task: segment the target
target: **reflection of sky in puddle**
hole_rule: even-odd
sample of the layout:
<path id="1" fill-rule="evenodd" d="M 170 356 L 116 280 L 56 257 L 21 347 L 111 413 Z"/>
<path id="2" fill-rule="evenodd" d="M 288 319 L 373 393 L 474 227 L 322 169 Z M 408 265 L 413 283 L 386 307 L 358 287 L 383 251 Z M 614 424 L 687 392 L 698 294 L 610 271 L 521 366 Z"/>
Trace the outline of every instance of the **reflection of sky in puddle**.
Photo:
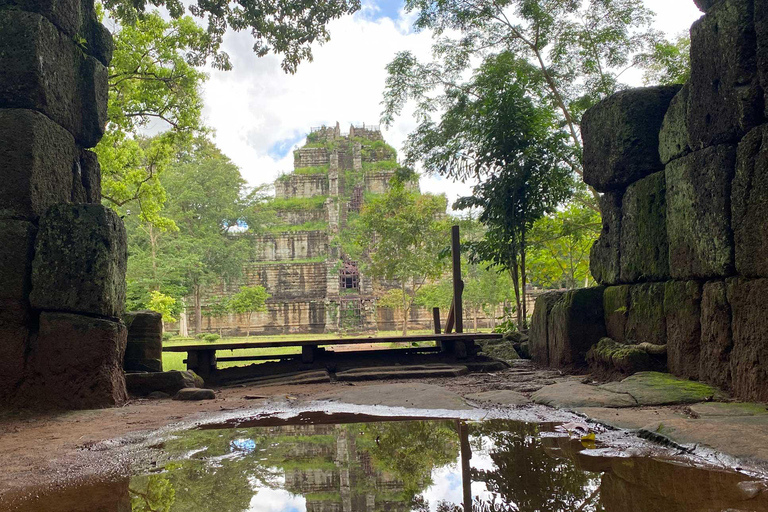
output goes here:
<path id="1" fill-rule="evenodd" d="M 632 449 L 623 454 L 600 447 L 585 450 L 580 439 L 545 434 L 554 427 L 503 420 L 467 423 L 450 420 L 411 420 L 352 424 L 307 424 L 184 431 L 166 440 L 158 459 L 170 459 L 160 471 L 114 482 L 94 484 L 87 488 L 64 489 L 64 493 L 36 497 L 23 512 L 59 511 L 204 512 L 409 512 L 457 512 L 463 510 L 464 491 L 470 491 L 474 511 L 513 510 L 523 512 L 641 512 L 650 511 L 679 512 L 734 510 L 768 512 L 768 486 L 765 482 L 733 471 L 715 470 L 656 457 L 640 457 Z"/>

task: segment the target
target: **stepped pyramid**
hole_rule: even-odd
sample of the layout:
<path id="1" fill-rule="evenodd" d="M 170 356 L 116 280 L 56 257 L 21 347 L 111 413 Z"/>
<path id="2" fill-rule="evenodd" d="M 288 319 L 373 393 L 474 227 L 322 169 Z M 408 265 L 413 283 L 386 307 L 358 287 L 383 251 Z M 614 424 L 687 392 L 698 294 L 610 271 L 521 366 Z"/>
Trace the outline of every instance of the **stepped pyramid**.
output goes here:
<path id="1" fill-rule="evenodd" d="M 269 233 L 257 238 L 255 258 L 246 266 L 243 281 L 236 286 L 221 285 L 208 291 L 207 297 L 232 295 L 243 285 L 263 285 L 271 295 L 267 312 L 253 314 L 251 334 L 366 332 L 399 329 L 395 313 L 387 309 L 376 310 L 375 298 L 382 285 L 361 274 L 355 261 L 348 259 L 339 248 L 338 237 L 342 236 L 349 214 L 359 211 L 367 195 L 385 193 L 394 174 L 399 168 L 395 149 L 385 142 L 378 126 L 351 126 L 347 135 L 342 135 L 338 122 L 334 127 L 312 128 L 305 145 L 294 151 L 294 170 L 278 178 L 274 183 L 275 197 L 266 207 L 275 219 Z M 231 335 L 246 333 L 245 319 L 234 314 L 221 320 L 225 333 Z M 414 310 L 413 320 L 429 329 L 431 316 L 422 310 Z M 202 330 L 216 332 L 218 320 L 205 317 Z M 418 183 L 413 182 L 414 190 L 418 190 Z"/>

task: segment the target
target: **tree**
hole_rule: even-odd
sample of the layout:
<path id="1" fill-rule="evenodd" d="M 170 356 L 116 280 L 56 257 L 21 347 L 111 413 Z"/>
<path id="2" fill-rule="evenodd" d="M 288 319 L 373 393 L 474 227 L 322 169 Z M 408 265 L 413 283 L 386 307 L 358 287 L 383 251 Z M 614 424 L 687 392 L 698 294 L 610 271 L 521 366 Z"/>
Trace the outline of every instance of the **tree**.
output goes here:
<path id="1" fill-rule="evenodd" d="M 590 278 L 589 259 L 591 247 L 599 235 L 601 223 L 598 214 L 578 203 L 572 202 L 559 210 L 536 221 L 530 234 L 529 269 L 532 281 L 546 287 L 562 287 L 570 289 L 587 285 Z"/>
<path id="2" fill-rule="evenodd" d="M 472 209 L 479 211 L 479 221 L 487 230 L 482 241 L 467 244 L 473 255 L 472 262 L 484 261 L 510 272 L 514 287 L 519 327 L 525 324 L 526 249 L 528 245 L 528 232 L 536 220 L 549 213 L 572 194 L 572 147 L 567 144 L 568 134 L 557 129 L 558 121 L 549 108 L 537 102 L 527 94 L 530 74 L 523 71 L 530 68 L 509 51 L 486 59 L 468 82 L 449 92 L 443 99 L 444 112 L 439 123 L 425 119 L 409 137 L 406 149 L 407 159 L 418 159 L 427 171 L 459 179 L 471 177 L 483 180 L 474 187 L 472 196 L 459 199 L 453 207 L 461 210 Z"/>
<path id="3" fill-rule="evenodd" d="M 150 299 L 147 305 L 148 309 L 161 313 L 163 322 L 175 322 L 178 320 L 173 317 L 177 309 L 177 300 L 172 297 L 155 290 L 150 293 Z"/>
<path id="4" fill-rule="evenodd" d="M 246 337 L 250 336 L 251 319 L 254 312 L 261 311 L 266 311 L 266 301 L 271 295 L 267 293 L 263 286 L 256 286 L 252 287 L 241 287 L 239 292 L 231 297 L 229 301 L 229 307 L 232 312 L 246 315 L 247 321 L 247 332 Z"/>
<path id="5" fill-rule="evenodd" d="M 407 335 L 408 317 L 420 289 L 428 282 L 441 276 L 446 262 L 439 257 L 440 250 L 448 244 L 449 233 L 447 224 L 439 219 L 446 209 L 446 197 L 413 192 L 408 190 L 404 181 L 394 178 L 387 193 L 366 202 L 352 228 L 354 242 L 350 250 L 356 253 L 357 259 L 363 261 L 367 273 L 373 278 L 395 281 L 399 284 L 402 313 L 402 334 Z"/>
<path id="6" fill-rule="evenodd" d="M 684 32 L 671 41 L 662 39 L 653 44 L 649 51 L 638 56 L 638 60 L 645 69 L 642 81 L 647 85 L 659 85 L 682 84 L 689 80 L 690 74 L 690 36 Z"/>
<path id="7" fill-rule="evenodd" d="M 223 337 L 222 327 L 220 320 L 229 314 L 232 309 L 228 298 L 224 297 L 214 297 L 209 300 L 206 311 L 205 309 L 202 315 L 218 320 L 218 326 L 219 336 Z"/>
<path id="8" fill-rule="evenodd" d="M 186 4 L 192 16 L 208 20 L 208 27 L 194 47 L 193 60 L 200 67 L 210 58 L 214 67 L 220 69 L 231 69 L 231 64 L 228 55 L 220 50 L 223 36 L 228 28 L 238 31 L 249 29 L 254 39 L 253 51 L 260 57 L 272 52 L 283 55 L 282 67 L 287 72 L 295 72 L 299 62 L 312 59 L 311 44 L 327 42 L 329 35 L 326 26 L 329 22 L 345 14 L 351 14 L 360 8 L 360 0 L 257 0 L 247 3 L 234 3 L 222 0 L 199 0 Z M 172 19 L 182 18 L 186 10 L 184 1 L 177 0 L 107 0 L 103 4 L 122 25 L 135 24 L 144 15 L 147 4 L 165 8 Z"/>
<path id="9" fill-rule="evenodd" d="M 194 67 L 202 62 L 194 50 L 206 36 L 206 32 L 190 17 L 166 21 L 157 11 L 145 14 L 134 23 L 121 26 L 114 36 L 115 50 L 109 69 L 108 125 L 105 135 L 95 149 L 99 156 L 103 177 L 103 199 L 110 205 L 126 213 L 129 209 L 142 220 L 162 230 L 175 228 L 173 222 L 161 214 L 167 196 L 160 178 L 182 144 L 189 142 L 193 136 L 204 131 L 200 118 L 202 107 L 201 86 L 207 78 L 206 74 Z M 144 136 L 143 132 L 151 124 L 162 133 L 150 138 Z"/>
<path id="10" fill-rule="evenodd" d="M 416 13 L 415 28 L 434 32 L 433 62 L 422 63 L 410 52 L 399 52 L 387 68 L 388 76 L 384 95 L 382 121 L 389 125 L 411 99 L 416 102 L 416 117 L 424 123 L 445 106 L 445 101 L 458 92 L 473 94 L 461 80 L 477 61 L 496 54 L 508 53 L 514 57 L 514 74 L 529 76 L 525 82 L 526 94 L 548 108 L 557 117 L 558 125 L 564 127 L 573 151 L 569 163 L 576 174 L 582 177 L 580 123 L 582 113 L 596 102 L 624 87 L 619 80 L 624 71 L 636 64 L 635 54 L 646 50 L 659 39 L 658 33 L 649 29 L 654 14 L 643 6 L 642 0 L 590 0 L 583 2 L 567 0 L 406 0 L 406 11 Z M 599 212 L 597 191 L 591 190 L 591 196 L 582 196 L 593 209 Z"/>

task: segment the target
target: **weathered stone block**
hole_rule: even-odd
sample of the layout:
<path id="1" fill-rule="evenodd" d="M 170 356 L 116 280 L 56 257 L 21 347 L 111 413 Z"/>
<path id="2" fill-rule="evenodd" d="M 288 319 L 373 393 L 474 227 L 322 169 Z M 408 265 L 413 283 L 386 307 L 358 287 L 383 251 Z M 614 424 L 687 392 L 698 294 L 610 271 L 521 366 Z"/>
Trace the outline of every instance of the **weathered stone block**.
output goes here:
<path id="1" fill-rule="evenodd" d="M 731 305 L 732 317 L 731 323 L 733 346 L 730 356 L 730 367 L 732 379 L 732 390 L 737 397 L 750 400 L 768 401 L 768 314 L 768 279 L 755 279 L 731 278 L 726 281 L 728 303 Z"/>
<path id="2" fill-rule="evenodd" d="M 33 343 L 30 367 L 25 384 L 29 386 L 28 394 L 37 398 L 37 405 L 51 405 L 63 408 L 92 408 L 118 405 L 127 399 L 122 363 L 126 342 L 127 331 L 122 323 L 73 314 L 43 312 L 40 316 L 40 326 L 37 338 Z"/>
<path id="3" fill-rule="evenodd" d="M 0 403 L 9 402 L 12 393 L 24 377 L 25 356 L 29 338 L 30 326 L 29 309 L 25 301 L 0 299 Z"/>
<path id="4" fill-rule="evenodd" d="M 58 205 L 49 209 L 40 221 L 32 274 L 31 305 L 37 309 L 88 313 L 117 318 L 124 312 L 125 293 L 125 277 L 127 256 L 125 228 L 119 216 L 110 209 L 100 205 Z"/>
<path id="5" fill-rule="evenodd" d="M 665 280 L 669 278 L 668 252 L 666 221 L 666 192 L 664 172 L 659 172 L 645 178 L 629 186 L 622 199 L 622 217 L 620 243 L 621 280 L 628 283 L 648 280 Z"/>
<path id="6" fill-rule="evenodd" d="M 162 372 L 162 335 L 163 331 L 162 314 L 152 311 L 136 311 L 127 313 L 123 318 L 128 330 L 128 341 L 125 354 L 124 367 L 125 371 L 139 371 Z"/>
<path id="7" fill-rule="evenodd" d="M 30 221 L 0 220 L 0 284 L 0 300 L 5 299 L 26 301 L 31 287 L 31 264 L 34 253 L 34 243 L 36 232 L 36 227 Z"/>
<path id="8" fill-rule="evenodd" d="M 731 388 L 730 354 L 733 348 L 733 342 L 731 330 L 731 310 L 727 297 L 725 281 L 712 281 L 704 284 L 702 293 L 701 314 L 700 322 L 701 326 L 701 347 L 699 365 L 699 379 L 726 389 Z"/>
<path id="9" fill-rule="evenodd" d="M 695 281 L 669 281 L 665 284 L 664 307 L 666 324 L 667 354 L 668 368 L 671 373 L 682 378 L 698 379 L 699 373 L 701 342 L 701 307 L 702 285 Z"/>
<path id="10" fill-rule="evenodd" d="M 602 192 L 613 190 L 621 190 L 630 184 L 650 174 L 661 170 L 663 166 L 659 157 L 659 131 L 670 102 L 681 86 L 674 85 L 631 89 L 619 92 L 600 102 L 584 113 L 581 125 L 583 143 L 584 181 Z"/>
<path id="11" fill-rule="evenodd" d="M 663 120 L 659 134 L 659 153 L 662 164 L 667 164 L 672 160 L 680 157 L 690 152 L 689 132 L 687 123 L 690 88 L 687 82 L 676 95 L 672 99 Z"/>
<path id="12" fill-rule="evenodd" d="M 0 171 L 3 177 L 3 185 L 0 189 L 0 217 L 21 218 L 33 220 L 43 214 L 51 205 L 70 201 L 73 176 L 73 168 L 77 159 L 77 149 L 72 135 L 42 114 L 33 110 L 15 109 L 0 109 Z"/>
<path id="13" fill-rule="evenodd" d="M 164 392 L 171 396 L 180 390 L 186 388 L 201 388 L 204 384 L 203 379 L 198 376 L 192 371 L 166 371 L 168 372 L 144 373 L 133 373 L 127 374 L 125 378 L 128 391 L 131 395 L 140 396 L 146 396 L 154 392 Z"/>
<path id="14" fill-rule="evenodd" d="M 542 294 L 536 299 L 529 332 L 529 348 L 532 359 L 536 362 L 544 365 L 549 364 L 548 339 L 548 319 L 553 306 L 562 296 L 564 292 L 554 291 L 550 291 Z"/>
<path id="15" fill-rule="evenodd" d="M 765 92 L 768 88 L 768 4 L 764 0 L 754 1 L 754 24 L 756 40 L 756 57 L 758 74 L 761 87 L 763 91 L 764 100 L 766 100 L 765 96 Z M 768 101 L 765 101 L 764 114 L 768 118 Z"/>
<path id="16" fill-rule="evenodd" d="M 620 243 L 621 221 L 621 209 L 622 193 L 608 192 L 600 197 L 600 207 L 602 215 L 602 229 L 599 237 L 592 246 L 590 253 L 590 270 L 592 275 L 599 284 L 609 285 L 618 283 L 620 279 Z"/>
<path id="17" fill-rule="evenodd" d="M 101 204 L 101 170 L 97 155 L 91 151 L 85 150 L 81 150 L 79 160 L 74 167 L 72 189 L 72 203 L 82 203 Z"/>
<path id="18" fill-rule="evenodd" d="M 85 55 L 72 39 L 60 33 L 54 25 L 38 14 L 20 11 L 0 11 L 0 103 L 5 107 L 38 110 L 69 131 L 82 147 L 93 147 L 102 137 L 107 119 L 106 105 L 107 97 L 107 71 L 103 64 L 92 57 Z"/>
<path id="19" fill-rule="evenodd" d="M 629 314 L 629 309 L 631 304 L 630 285 L 617 286 L 607 287 L 604 292 L 603 299 L 604 318 L 607 336 L 617 342 L 622 343 L 626 342 L 626 327 Z"/>
<path id="20" fill-rule="evenodd" d="M 737 273 L 746 276 L 768 276 L 768 125 L 764 125 L 748 133 L 738 146 L 736 170 L 731 192 L 732 225 L 735 251 L 735 262 Z"/>
<path id="21" fill-rule="evenodd" d="M 737 142 L 748 130 L 762 122 L 764 106 L 762 89 L 757 75 L 756 52 L 756 42 L 752 0 L 723 0 L 707 10 L 707 14 L 694 23 L 691 28 L 691 70 L 688 121 L 691 149 L 695 151 L 712 145 Z"/>
<path id="22" fill-rule="evenodd" d="M 671 277 L 678 279 L 725 277 L 734 273 L 733 238 L 730 224 L 731 204 L 731 182 L 735 171 L 736 157 L 736 145 L 719 145 L 695 152 L 672 162 L 666 166 L 666 216 L 669 250 L 669 264 Z"/>
<path id="23" fill-rule="evenodd" d="M 571 369 L 580 368 L 586 366 L 586 354 L 592 346 L 605 336 L 605 330 L 603 308 L 603 298 L 604 286 L 566 291 L 552 307 L 548 320 L 548 353 L 549 365 L 554 367 Z"/>
<path id="24" fill-rule="evenodd" d="M 84 50 L 101 61 L 105 66 L 109 65 L 113 50 L 112 36 L 106 28 L 97 19 L 93 1 L 89 0 L 0 0 L 0 9 L 19 10 L 35 13 L 44 17 L 70 38 L 82 38 L 84 42 Z"/>
<path id="25" fill-rule="evenodd" d="M 662 345 L 666 343 L 666 319 L 664 306 L 665 288 L 665 283 L 647 283 L 630 286 L 630 303 L 625 331 L 625 343 L 641 343 L 645 342 L 657 345 Z"/>

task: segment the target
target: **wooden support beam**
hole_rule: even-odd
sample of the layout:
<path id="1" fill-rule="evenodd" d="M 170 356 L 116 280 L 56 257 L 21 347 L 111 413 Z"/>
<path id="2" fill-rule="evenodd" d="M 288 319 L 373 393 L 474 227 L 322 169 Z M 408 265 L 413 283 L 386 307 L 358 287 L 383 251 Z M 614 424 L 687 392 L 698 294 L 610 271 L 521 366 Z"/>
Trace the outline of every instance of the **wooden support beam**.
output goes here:
<path id="1" fill-rule="evenodd" d="M 454 307 L 452 302 L 446 321 L 445 334 L 450 334 L 452 331 L 454 327 L 454 322 L 455 318 L 454 313 Z"/>
<path id="2" fill-rule="evenodd" d="M 435 334 L 441 334 L 441 332 L 440 307 L 434 307 L 433 310 L 433 318 L 434 330 Z"/>
<path id="3" fill-rule="evenodd" d="M 459 226 L 456 225 L 452 227 L 451 239 L 453 290 L 453 301 L 456 333 L 463 333 L 463 306 L 462 297 L 464 285 L 461 274 L 461 259 L 460 236 Z"/>

